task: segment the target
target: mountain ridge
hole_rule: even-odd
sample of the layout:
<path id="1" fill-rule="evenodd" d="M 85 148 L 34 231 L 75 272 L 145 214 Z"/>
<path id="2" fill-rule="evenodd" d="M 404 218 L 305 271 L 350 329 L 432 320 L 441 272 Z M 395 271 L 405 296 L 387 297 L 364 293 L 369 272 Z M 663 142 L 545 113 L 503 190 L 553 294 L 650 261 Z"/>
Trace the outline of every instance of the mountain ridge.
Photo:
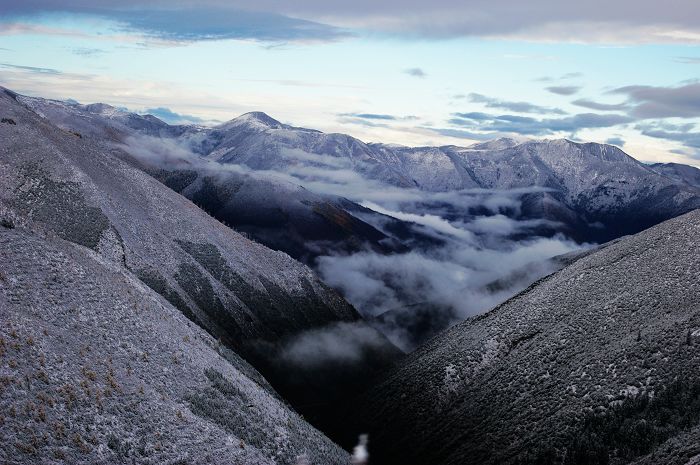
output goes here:
<path id="1" fill-rule="evenodd" d="M 567 267 L 539 281 L 497 307 L 446 330 L 405 358 L 362 398 L 362 408 L 350 414 L 358 428 L 374 436 L 374 459 L 381 463 L 507 464 L 604 463 L 682 463 L 694 456 L 700 458 L 700 450 L 693 441 L 700 425 L 700 410 L 691 402 L 700 379 L 690 373 L 700 357 L 696 338 L 700 333 L 700 289 L 697 284 L 700 262 L 697 250 L 700 225 L 700 210 L 696 210 L 582 256 Z M 634 430 L 642 436 L 635 442 Z"/>

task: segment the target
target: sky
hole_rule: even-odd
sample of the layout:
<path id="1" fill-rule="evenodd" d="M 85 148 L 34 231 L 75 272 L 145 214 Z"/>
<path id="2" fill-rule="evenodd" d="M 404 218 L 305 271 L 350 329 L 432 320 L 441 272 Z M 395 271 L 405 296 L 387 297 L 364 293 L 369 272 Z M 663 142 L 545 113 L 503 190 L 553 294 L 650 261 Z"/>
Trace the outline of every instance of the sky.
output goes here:
<path id="1" fill-rule="evenodd" d="M 285 123 L 332 132 L 348 133 L 365 141 L 417 145 L 466 145 L 495 137 L 555 138 L 612 143 L 643 162 L 676 162 L 700 165 L 700 11 L 695 0 L 618 0 L 575 2 L 544 0 L 434 0 L 280 1 L 270 0 L 141 1 L 67 0 L 25 0 L 21 2 L 0 0 L 0 84 L 23 94 L 90 103 L 103 102 L 160 117 L 166 121 L 217 124 L 249 111 L 263 111 Z"/>

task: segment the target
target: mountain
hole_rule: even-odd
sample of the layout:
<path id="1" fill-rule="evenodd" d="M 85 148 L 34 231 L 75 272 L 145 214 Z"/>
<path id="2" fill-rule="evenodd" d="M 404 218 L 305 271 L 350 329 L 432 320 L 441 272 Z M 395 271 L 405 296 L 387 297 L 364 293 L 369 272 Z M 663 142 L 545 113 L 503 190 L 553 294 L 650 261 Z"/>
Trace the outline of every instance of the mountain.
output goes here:
<path id="1" fill-rule="evenodd" d="M 613 146 L 592 143 L 582 144 L 564 140 L 518 142 L 512 139 L 498 140 L 467 147 L 402 147 L 373 144 L 368 145 L 333 134 L 325 134 L 286 127 L 255 127 L 243 124 L 246 129 L 228 138 L 236 143 L 216 145 L 206 156 L 222 162 L 243 164 L 254 169 L 284 170 L 285 152 L 296 150 L 336 157 L 349 162 L 352 169 L 369 178 L 400 187 L 414 187 L 427 192 L 445 192 L 467 190 L 504 190 L 542 188 L 539 192 L 523 192 L 523 217 L 530 218 L 544 218 L 562 223 L 567 234 L 580 240 L 601 242 L 638 231 L 664 220 L 700 207 L 700 189 L 662 175 Z M 470 217 L 471 211 L 452 211 L 454 219 Z"/>
<path id="2" fill-rule="evenodd" d="M 333 411 L 327 404 L 394 360 L 401 353 L 380 334 L 366 325 L 355 309 L 333 290 L 321 282 L 311 270 L 284 253 L 274 251 L 239 234 L 208 215 L 191 202 L 140 170 L 123 161 L 128 154 L 55 126 L 26 107 L 8 90 L 0 93 L 0 115 L 15 124 L 0 123 L 0 203 L 4 221 L 83 246 L 127 272 L 161 295 L 190 319 L 255 366 L 286 399 L 305 413 L 323 403 L 326 412 Z M 283 356 L 288 345 L 309 331 L 334 328 L 341 323 L 363 333 L 371 341 L 349 367 L 337 371 L 333 366 L 309 367 L 291 363 Z M 319 378 L 319 370 L 327 375 Z"/>
<path id="3" fill-rule="evenodd" d="M 700 188 L 700 169 L 692 166 L 675 163 L 656 163 L 649 166 L 655 171 L 677 181 L 696 187 Z"/>
<path id="4" fill-rule="evenodd" d="M 33 231 L 31 224 L 12 226 L 3 202 L 0 235 L 0 371 L 0 462 L 10 464 L 61 463 L 83 464 L 106 463 L 203 463 L 296 464 L 302 455 L 312 463 L 347 464 L 350 456 L 295 413 L 254 368 L 188 319 L 177 308 L 141 282 L 123 266 L 86 247 Z M 18 125 L 27 124 L 23 116 Z"/>
<path id="5" fill-rule="evenodd" d="M 695 463 L 700 457 L 700 416 L 698 362 L 700 358 L 700 253 L 700 209 L 583 255 L 560 271 L 538 281 L 523 292 L 484 314 L 467 320 L 442 333 L 405 358 L 357 403 L 363 407 L 352 411 L 354 430 L 370 433 L 373 464 L 560 464 Z"/>
<path id="6" fill-rule="evenodd" d="M 201 159 L 189 152 L 191 144 L 199 148 L 217 138 L 219 133 L 197 126 L 171 126 L 150 115 L 139 115 L 104 104 L 81 105 L 76 103 L 21 96 L 17 96 L 18 100 L 56 125 L 110 151 L 119 148 L 114 155 L 147 172 L 195 203 L 217 219 L 269 247 L 280 250 L 309 265 L 319 256 L 340 253 L 347 254 L 368 248 L 384 254 L 408 249 L 402 240 L 387 234 L 357 217 L 354 213 L 359 212 L 399 233 L 402 238 L 420 242 L 426 240 L 398 220 L 378 214 L 335 195 L 318 194 L 302 187 L 281 176 L 268 173 L 223 168 L 220 164 Z M 250 113 L 221 126 L 221 132 L 286 127 L 263 113 Z"/>
<path id="7" fill-rule="evenodd" d="M 368 144 L 344 134 L 330 134 L 284 124 L 261 112 L 248 113 L 216 127 L 170 126 L 154 117 L 136 115 L 101 104 L 85 105 L 23 97 L 22 101 L 60 126 L 75 131 L 115 138 L 114 132 L 151 136 L 174 142 L 208 160 L 248 168 L 262 175 L 275 173 L 316 193 L 362 200 L 379 192 L 399 189 L 412 198 L 422 195 L 420 206 L 445 211 L 450 221 L 469 221 L 484 211 L 470 202 L 446 201 L 446 193 L 475 196 L 479 193 L 505 191 L 516 193 L 522 206 L 505 212 L 511 217 L 547 220 L 559 226 L 542 229 L 543 234 L 562 232 L 579 241 L 603 242 L 638 231 L 696 208 L 700 207 L 700 192 L 694 168 L 677 165 L 664 168 L 644 165 L 614 146 L 594 143 L 576 143 L 565 139 L 535 141 L 504 138 L 468 146 L 415 147 L 381 144 Z M 376 242 L 376 237 L 364 237 L 362 232 L 370 230 L 362 226 L 354 237 L 360 242 Z M 345 250 L 353 249 L 347 243 L 338 248 Z M 404 208 L 417 208 L 403 201 Z"/>
<path id="8" fill-rule="evenodd" d="M 593 143 L 582 144 L 564 140 L 524 141 L 501 139 L 468 147 L 407 147 L 379 144 L 366 144 L 343 134 L 327 134 L 274 122 L 260 123 L 258 118 L 245 115 L 194 137 L 184 136 L 202 156 L 224 163 L 242 164 L 256 170 L 286 171 L 293 162 L 301 178 L 314 176 L 318 173 L 310 169 L 322 163 L 325 171 L 350 169 L 369 179 L 402 188 L 415 188 L 425 192 L 438 193 L 469 190 L 524 190 L 522 216 L 529 218 L 544 218 L 564 224 L 563 231 L 579 240 L 601 242 L 635 232 L 700 206 L 700 191 L 697 187 L 662 175 L 613 146 Z M 470 217 L 474 213 L 465 209 L 452 212 L 455 219 Z M 540 191 L 526 192 L 534 187 L 540 187 Z"/>
<path id="9" fill-rule="evenodd" d="M 637 231 L 700 207 L 700 188 L 656 171 L 613 146 L 557 140 L 538 141 L 504 138 L 463 147 L 410 147 L 363 142 L 343 134 L 329 134 L 285 124 L 261 112 L 248 113 L 218 126 L 171 126 L 150 115 L 138 115 L 102 104 L 86 105 L 18 96 L 19 100 L 54 123 L 149 174 L 192 201 L 215 218 L 268 247 L 285 252 L 317 270 L 324 280 L 338 289 L 378 328 L 407 351 L 464 317 L 485 310 L 515 294 L 535 280 L 559 268 L 547 259 L 584 243 L 602 243 Z M 539 241 L 550 246 L 534 246 L 530 266 L 515 276 L 517 266 L 481 258 L 492 252 L 514 252 Z M 440 281 L 420 272 L 421 266 L 438 262 L 457 272 Z M 475 297 L 460 300 L 460 291 Z"/>

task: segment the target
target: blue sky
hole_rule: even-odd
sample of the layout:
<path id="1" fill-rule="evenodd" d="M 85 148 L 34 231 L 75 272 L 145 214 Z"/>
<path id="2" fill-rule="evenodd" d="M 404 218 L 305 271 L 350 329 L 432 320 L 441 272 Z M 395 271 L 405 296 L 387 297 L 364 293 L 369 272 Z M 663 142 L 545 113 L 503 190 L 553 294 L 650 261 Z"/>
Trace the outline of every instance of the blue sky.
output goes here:
<path id="1" fill-rule="evenodd" d="M 354 9 L 344 3 L 301 1 L 281 6 L 271 1 L 149 3 L 69 0 L 56 7 L 55 2 L 34 0 L 18 5 L 0 2 L 0 83 L 18 92 L 53 98 L 72 98 L 85 103 L 100 101 L 178 121 L 221 122 L 248 111 L 261 110 L 284 122 L 330 131 L 348 133 L 362 139 L 411 145 L 464 144 L 501 136 L 544 138 L 566 137 L 577 140 L 615 143 L 640 160 L 700 164 L 700 16 L 692 2 L 678 1 L 677 12 L 668 12 L 651 2 L 608 1 L 592 7 L 567 8 L 548 0 L 532 0 L 532 15 L 517 9 L 521 3 L 504 0 L 455 2 L 439 0 L 429 9 L 419 1 L 359 3 Z"/>

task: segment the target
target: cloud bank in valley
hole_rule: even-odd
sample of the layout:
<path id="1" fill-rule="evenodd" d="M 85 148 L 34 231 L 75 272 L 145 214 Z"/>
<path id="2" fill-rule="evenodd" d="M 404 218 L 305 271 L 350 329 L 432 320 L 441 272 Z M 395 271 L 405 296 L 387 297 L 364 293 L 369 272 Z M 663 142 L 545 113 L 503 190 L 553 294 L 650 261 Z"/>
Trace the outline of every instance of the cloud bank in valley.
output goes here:
<path id="1" fill-rule="evenodd" d="M 519 218 L 523 195 L 549 191 L 545 188 L 529 188 L 509 190 L 468 189 L 444 192 L 428 192 L 413 188 L 401 188 L 362 176 L 362 162 L 286 148 L 281 149 L 279 155 L 285 161 L 283 170 L 254 170 L 244 165 L 215 163 L 198 157 L 186 143 L 145 137 L 127 139 L 127 150 L 141 159 L 164 166 L 194 169 L 221 176 L 231 173 L 264 181 L 299 186 L 320 194 L 345 197 L 376 213 L 354 212 L 357 217 L 390 235 L 385 229 L 389 218 L 400 220 L 419 236 L 430 240 L 412 243 L 410 252 L 388 254 L 367 250 L 349 254 L 343 251 L 318 257 L 315 268 L 327 284 L 339 290 L 358 310 L 403 350 L 412 350 L 420 338 L 413 334 L 428 310 L 428 324 L 439 329 L 489 309 L 556 268 L 549 258 L 575 250 L 581 246 L 560 235 L 551 235 L 558 225 L 545 220 Z M 361 360 L 366 351 L 381 344 L 365 328 L 340 325 L 305 333 L 288 343 L 282 357 L 291 364 L 353 363 Z"/>

